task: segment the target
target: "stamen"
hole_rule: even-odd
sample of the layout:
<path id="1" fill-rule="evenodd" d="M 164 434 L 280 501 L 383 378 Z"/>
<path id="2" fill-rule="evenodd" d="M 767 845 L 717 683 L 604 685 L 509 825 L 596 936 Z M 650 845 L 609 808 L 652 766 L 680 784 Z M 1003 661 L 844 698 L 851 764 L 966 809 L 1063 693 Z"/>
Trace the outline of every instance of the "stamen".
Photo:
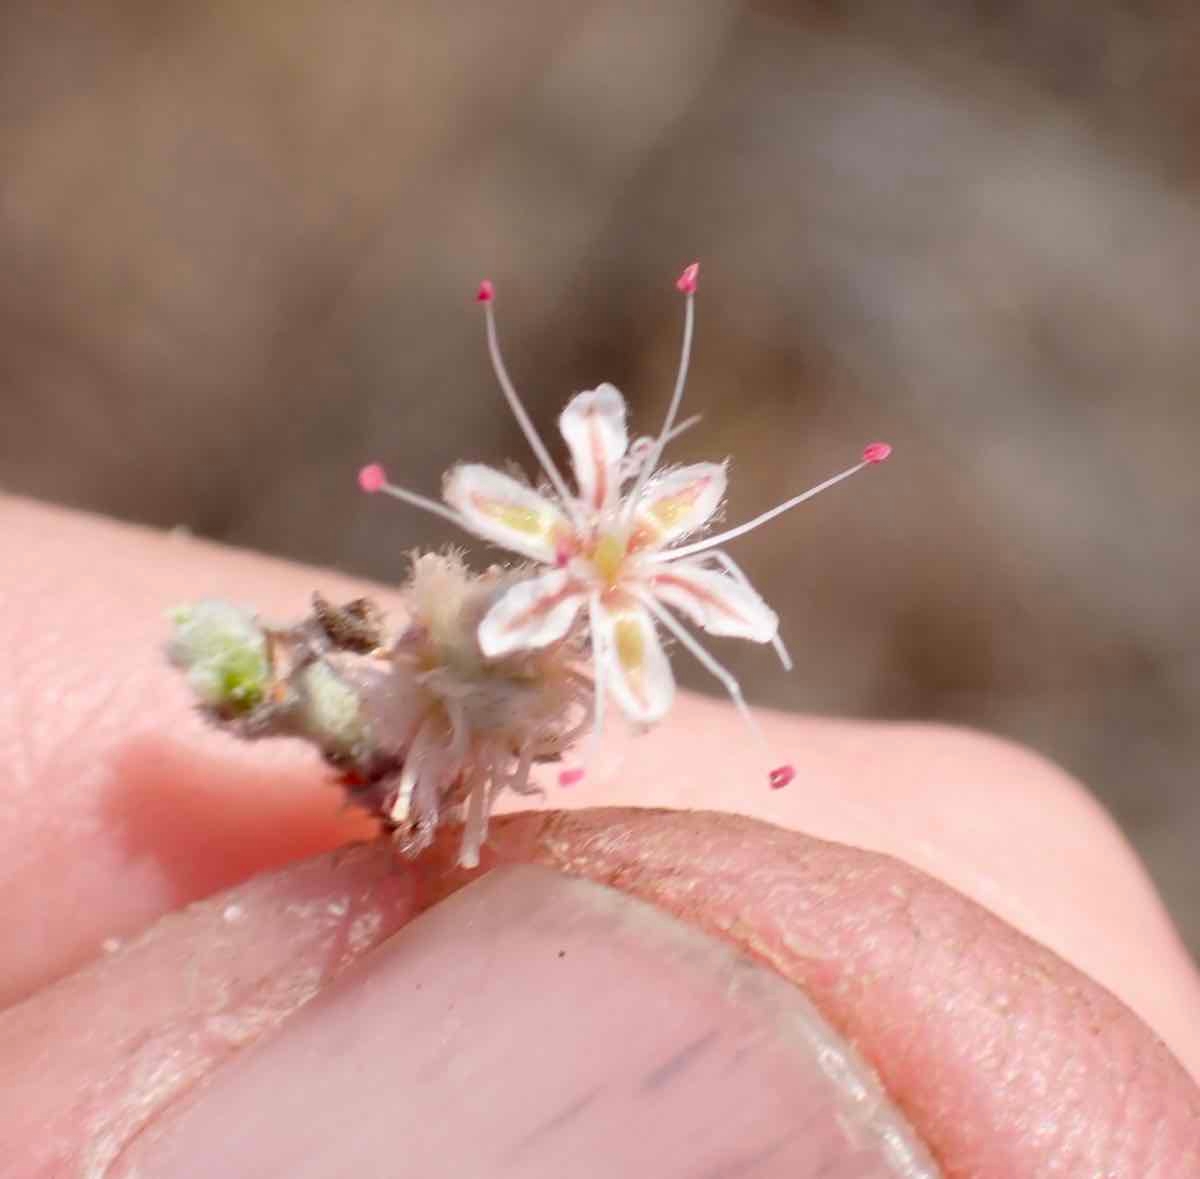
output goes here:
<path id="1" fill-rule="evenodd" d="M 762 747 L 769 748 L 767 740 L 754 715 L 744 700 L 739 683 L 734 676 L 707 651 L 703 646 L 668 610 L 661 606 L 649 595 L 639 595 L 641 602 L 659 622 L 711 673 L 723 684 L 732 701 Z M 788 763 L 769 771 L 768 780 L 772 789 L 779 789 L 789 784 L 795 776 L 794 768 Z"/>
<path id="2" fill-rule="evenodd" d="M 866 457 L 856 465 L 738 526 L 694 543 L 653 555 L 650 559 L 665 562 L 688 556 L 711 549 L 751 531 L 812 498 L 871 465 L 878 464 L 886 459 L 891 449 L 884 443 L 875 443 L 866 449 L 877 457 Z"/>
<path id="3" fill-rule="evenodd" d="M 573 499 L 564 480 L 527 413 L 506 369 L 499 345 L 494 312 L 494 287 L 486 280 L 481 284 L 476 299 L 484 305 L 489 355 L 500 387 L 530 446 L 566 509 L 574 516 L 576 511 Z"/>
<path id="4" fill-rule="evenodd" d="M 588 623 L 593 646 L 591 682 L 592 694 L 592 706 L 590 718 L 585 714 L 563 742 L 562 752 L 566 757 L 557 775 L 558 785 L 563 788 L 574 787 L 590 776 L 595 782 L 598 762 L 603 762 L 607 749 L 603 737 L 606 708 L 606 696 L 599 624 L 600 593 L 592 593 L 588 600 Z M 600 772 L 602 778 L 606 772 L 602 765 Z"/>
<path id="5" fill-rule="evenodd" d="M 669 611 L 662 607 L 649 595 L 639 595 L 642 604 L 708 671 L 722 683 L 738 710 L 761 743 L 765 744 L 765 736 L 745 701 L 738 680 L 707 651 L 704 647 Z"/>
<path id="6" fill-rule="evenodd" d="M 655 438 L 648 436 L 642 436 L 635 439 L 630 445 L 627 453 L 621 464 L 621 477 L 623 481 L 636 475 L 655 445 Z M 666 437 L 665 443 L 669 443 L 702 421 L 702 414 L 694 414 L 674 427 Z"/>
<path id="7" fill-rule="evenodd" d="M 692 415 L 671 429 L 664 439 L 664 445 L 672 441 L 700 422 L 702 419 L 702 414 L 697 413 Z"/>
<path id="8" fill-rule="evenodd" d="M 397 486 L 388 482 L 385 470 L 380 464 L 369 464 L 361 469 L 358 474 L 359 487 L 368 494 L 382 493 L 446 519 L 467 531 L 471 531 L 459 514 L 450 508 L 430 498 Z"/>
<path id="9" fill-rule="evenodd" d="M 605 709 L 605 688 L 601 653 L 599 648 L 601 631 L 599 624 L 600 599 L 599 594 L 592 593 L 589 597 L 588 605 L 589 619 L 589 632 L 592 637 L 593 649 L 592 655 L 593 663 L 593 738 L 598 744 L 602 735 Z"/>
<path id="10" fill-rule="evenodd" d="M 361 490 L 369 494 L 377 493 L 382 490 L 387 483 L 387 478 L 385 470 L 381 464 L 370 464 L 361 468 L 358 474 L 358 480 Z"/>
<path id="11" fill-rule="evenodd" d="M 657 466 L 665 446 L 670 437 L 682 398 L 689 368 L 695 321 L 695 293 L 698 281 L 699 263 L 693 263 L 685 269 L 675 285 L 686 296 L 684 330 L 678 371 L 674 388 L 662 429 L 643 463 L 632 492 L 626 502 L 624 522 L 627 528 L 632 522 L 640 496 L 650 476 Z"/>
<path id="12" fill-rule="evenodd" d="M 757 592 L 747 576 L 737 563 L 729 555 L 722 551 L 710 551 L 705 554 L 705 559 L 716 561 L 722 568 L 749 591 L 757 596 Z M 777 632 L 771 641 L 773 647 L 785 671 L 791 671 L 793 667 L 793 661 L 783 639 Z"/>
<path id="13" fill-rule="evenodd" d="M 871 464 L 878 464 L 887 460 L 893 451 L 891 445 L 885 442 L 874 442 L 864 448 L 863 455 L 864 461 Z"/>

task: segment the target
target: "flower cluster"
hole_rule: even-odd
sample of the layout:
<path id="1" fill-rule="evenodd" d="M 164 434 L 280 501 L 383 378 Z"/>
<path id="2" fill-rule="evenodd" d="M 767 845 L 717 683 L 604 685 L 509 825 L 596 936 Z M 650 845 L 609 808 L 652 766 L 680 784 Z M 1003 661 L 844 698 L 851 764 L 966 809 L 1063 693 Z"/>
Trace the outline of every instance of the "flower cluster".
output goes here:
<path id="1" fill-rule="evenodd" d="M 350 801 L 379 819 L 403 853 L 413 855 L 427 847 L 446 813 L 463 814 L 462 864 L 475 866 L 495 798 L 506 789 L 522 795 L 539 792 L 529 779 L 534 765 L 559 761 L 589 722 L 590 683 L 578 673 L 579 653 L 570 643 L 493 658 L 482 653 L 477 638 L 480 621 L 513 584 L 514 574 L 498 570 L 472 575 L 457 554 L 418 554 L 399 597 L 404 622 L 394 634 L 366 599 L 335 607 L 315 595 L 310 616 L 287 627 L 271 624 L 244 608 L 213 600 L 173 610 L 174 633 L 167 647 L 170 660 L 185 671 L 205 714 L 223 729 L 245 739 L 287 736 L 308 739 L 336 771 Z"/>
<path id="2" fill-rule="evenodd" d="M 663 634 L 692 655 L 720 681 L 752 728 L 757 729 L 735 678 L 688 628 L 774 646 L 785 666 L 791 666 L 776 617 L 723 546 L 890 454 L 886 443 L 868 445 L 858 463 L 743 524 L 704 535 L 726 497 L 727 467 L 723 461 L 660 467 L 666 444 L 698 419 L 677 422 L 690 361 L 699 268 L 693 263 L 676 281 L 686 303 L 679 371 L 660 432 L 630 443 L 625 400 L 610 383 L 574 395 L 558 419 L 574 479 L 569 484 L 536 431 L 507 372 L 497 339 L 493 285 L 483 282 L 477 296 L 485 311 L 488 348 L 500 387 L 541 466 L 543 481 L 537 486 L 485 465 L 464 462 L 448 470 L 441 502 L 391 483 L 379 463 L 359 471 L 361 489 L 391 496 L 447 519 L 466 532 L 516 555 L 519 563 L 475 577 L 458 557 L 418 556 L 402 596 L 408 625 L 386 643 L 372 611 L 362 603 L 315 609 L 313 618 L 285 631 L 263 628 L 249 615 L 205 603 L 177 616 L 173 656 L 184 665 L 207 713 L 247 737 L 289 732 L 309 737 L 341 772 L 351 796 L 382 818 L 406 853 L 421 851 L 448 809 L 465 815 L 462 863 L 476 864 L 492 804 L 503 789 L 529 794 L 532 766 L 559 760 L 587 730 L 600 737 L 609 700 L 637 727 L 651 726 L 669 713 L 676 689 Z M 770 770 L 772 787 L 792 780 L 790 765 Z M 287 648 L 286 673 L 278 672 L 276 652 Z M 559 775 L 564 785 L 580 776 L 572 769 Z"/>

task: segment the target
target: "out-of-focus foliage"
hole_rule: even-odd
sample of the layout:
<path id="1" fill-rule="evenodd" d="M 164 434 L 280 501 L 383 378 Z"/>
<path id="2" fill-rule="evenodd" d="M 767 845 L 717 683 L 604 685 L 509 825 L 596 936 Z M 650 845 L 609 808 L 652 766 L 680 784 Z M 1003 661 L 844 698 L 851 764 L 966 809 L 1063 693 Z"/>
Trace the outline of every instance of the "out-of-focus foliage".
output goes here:
<path id="1" fill-rule="evenodd" d="M 704 259 L 699 345 L 687 409 L 706 418 L 676 449 L 677 458 L 735 456 L 734 519 L 839 469 L 873 435 L 898 445 L 890 466 L 743 543 L 738 556 L 783 617 L 799 670 L 786 678 L 764 652 L 722 647 L 753 699 L 798 708 L 964 721 L 1034 743 L 1092 784 L 1137 841 L 1195 948 L 1200 942 L 1194 851 L 1200 832 L 1200 566 L 1195 539 L 1200 492 L 1194 461 L 1200 419 L 1198 6 L 1183 0 L 814 2 L 397 4 L 392 0 L 94 3 L 4 5 L 0 18 L 0 483 L 12 489 L 394 580 L 410 547 L 449 539 L 441 524 L 358 496 L 353 471 L 375 457 L 406 483 L 433 491 L 450 459 L 528 457 L 491 382 L 470 297 L 479 276 L 495 278 L 512 366 L 545 427 L 569 392 L 609 378 L 629 394 L 644 429 L 662 412 L 677 341 L 679 306 L 670 281 L 693 255 Z"/>

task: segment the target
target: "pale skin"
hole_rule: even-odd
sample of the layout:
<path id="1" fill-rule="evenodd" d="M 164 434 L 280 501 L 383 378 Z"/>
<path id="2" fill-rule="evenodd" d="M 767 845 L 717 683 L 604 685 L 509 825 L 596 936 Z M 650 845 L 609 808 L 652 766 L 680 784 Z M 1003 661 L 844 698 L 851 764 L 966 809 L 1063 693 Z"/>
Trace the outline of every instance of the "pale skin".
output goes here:
<path id="1" fill-rule="evenodd" d="M 502 819 L 483 864 L 532 860 L 629 890 L 754 955 L 809 992 L 837 1028 L 857 1043 L 949 1175 L 970 1175 L 961 1126 L 981 1127 L 991 1173 L 1035 1174 L 1055 1144 L 1022 1135 L 1027 1115 L 1085 1118 L 1090 1134 L 1113 1137 L 1153 1175 L 1200 1143 L 1200 1019 L 1200 982 L 1160 903 L 1124 840 L 1079 784 L 1037 756 L 986 736 L 930 726 L 873 724 L 762 714 L 769 741 L 797 767 L 793 784 L 769 791 L 732 707 L 684 697 L 655 733 L 632 744 L 613 779 L 551 791 L 548 806 L 589 810 L 585 815 Z M 24 1098 L 0 1095 L 0 1135 L 15 1176 L 74 1173 L 40 1168 L 39 1143 L 49 1132 L 66 1135 L 77 1168 L 90 1147 L 74 1128 L 80 1089 L 120 1068 L 128 1029 L 106 1041 L 108 1025 L 153 1017 L 183 1031 L 194 1016 L 173 971 L 231 969 L 227 961 L 204 965 L 208 918 L 197 909 L 164 926 L 149 950 L 119 966 L 120 1001 L 113 997 L 114 973 L 85 969 L 108 938 L 125 938 L 193 900 L 372 833 L 366 822 L 341 811 L 324 769 L 300 746 L 242 747 L 204 728 L 160 654 L 166 606 L 211 593 L 286 617 L 302 614 L 313 588 L 334 599 L 371 591 L 387 606 L 389 593 L 328 573 L 15 500 L 0 500 L 0 530 L 8 556 L 0 573 L 5 690 L 0 700 L 0 808 L 0 924 L 7 942 L 0 969 L 0 1058 L 16 1062 Z M 976 1023 L 957 1004 L 916 1006 L 913 993 L 967 997 L 1003 972 L 1008 1003 L 1039 987 L 1040 1052 L 1070 1060 L 1085 1036 L 1128 1064 L 1133 1094 L 1103 1085 L 1051 1099 L 991 1079 L 995 1062 L 973 1042 Z M 387 898 L 379 941 L 460 880 L 434 856 L 425 868 L 400 867 L 380 888 Z M 846 1003 L 838 979 L 870 957 L 870 968 L 899 978 L 888 1012 Z M 238 979 L 269 971 L 297 945 L 264 927 L 239 952 Z M 790 897 L 868 878 L 867 893 L 848 885 L 826 906 L 779 908 L 777 882 L 786 880 Z M 839 905 L 879 915 L 870 943 L 839 936 Z M 86 1039 L 47 1014 L 57 1002 L 88 1023 Z M 319 888 L 301 867 L 278 878 L 282 889 Z M 913 938 L 931 945 L 935 929 L 941 953 L 913 955 Z M 170 1093 L 139 1115 L 152 1121 L 170 1106 Z M 604 807 L 666 808 L 669 814 L 594 810 Z M 803 949 L 822 946 L 821 972 Z M 803 675 L 802 635 L 791 637 Z"/>

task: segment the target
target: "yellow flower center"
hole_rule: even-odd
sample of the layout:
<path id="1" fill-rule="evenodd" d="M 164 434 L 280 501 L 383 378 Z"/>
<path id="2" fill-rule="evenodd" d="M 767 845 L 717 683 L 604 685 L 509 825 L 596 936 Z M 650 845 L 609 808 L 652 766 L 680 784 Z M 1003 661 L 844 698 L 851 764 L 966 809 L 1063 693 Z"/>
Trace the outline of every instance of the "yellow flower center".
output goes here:
<path id="1" fill-rule="evenodd" d="M 626 542 L 611 533 L 600 535 L 594 546 L 590 558 L 595 570 L 607 585 L 613 586 L 619 578 L 627 553 Z"/>
<path id="2" fill-rule="evenodd" d="M 614 629 L 616 652 L 620 665 L 630 673 L 637 673 L 641 668 L 645 653 L 645 645 L 642 630 L 636 620 L 626 617 L 618 620 Z"/>

